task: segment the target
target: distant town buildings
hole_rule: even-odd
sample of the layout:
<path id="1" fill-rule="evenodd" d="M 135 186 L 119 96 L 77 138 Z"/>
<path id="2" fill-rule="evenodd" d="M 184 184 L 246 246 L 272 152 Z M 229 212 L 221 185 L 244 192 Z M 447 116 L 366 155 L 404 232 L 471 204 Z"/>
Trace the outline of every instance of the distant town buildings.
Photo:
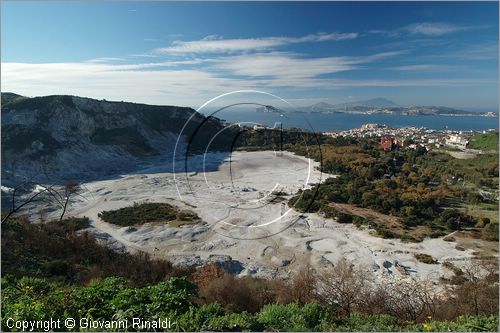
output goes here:
<path id="1" fill-rule="evenodd" d="M 361 126 L 361 129 L 364 130 L 371 130 L 378 129 L 387 128 L 387 126 L 382 124 L 368 123 L 370 124 L 365 124 Z"/>
<path id="2" fill-rule="evenodd" d="M 349 137 L 372 138 L 378 138 L 381 148 L 385 151 L 390 151 L 398 147 L 402 147 L 410 149 L 415 149 L 420 146 L 424 147 L 428 150 L 434 148 L 439 148 L 446 146 L 458 149 L 465 150 L 473 133 L 472 131 L 467 131 L 435 130 L 424 128 L 411 127 L 397 128 L 390 128 L 385 125 L 369 123 L 365 124 L 358 128 L 336 132 L 326 132 L 322 134 L 333 137 Z"/>

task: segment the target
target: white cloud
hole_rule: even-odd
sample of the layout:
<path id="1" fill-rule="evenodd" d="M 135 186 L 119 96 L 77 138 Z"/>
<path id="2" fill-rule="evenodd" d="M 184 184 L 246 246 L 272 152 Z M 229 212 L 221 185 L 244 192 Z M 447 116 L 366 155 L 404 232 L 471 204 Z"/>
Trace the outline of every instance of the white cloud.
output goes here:
<path id="1" fill-rule="evenodd" d="M 219 93 L 239 89 L 247 89 L 254 86 L 251 81 L 224 78 L 205 71 L 197 70 L 147 70 L 148 64 L 123 66 L 119 65 L 84 63 L 52 63 L 38 64 L 16 63 L 2 63 L 2 90 L 14 92 L 29 96 L 38 96 L 56 94 L 66 94 L 84 96 L 101 99 L 120 100 L 158 104 L 172 104 L 196 106 L 199 101 Z"/>
<path id="2" fill-rule="evenodd" d="M 322 75 L 345 71 L 358 69 L 360 64 L 372 62 L 404 53 L 406 51 L 394 51 L 365 56 L 353 57 L 335 57 L 313 58 L 301 58 L 292 54 L 284 53 L 264 53 L 220 58 L 213 67 L 219 70 L 223 70 L 228 71 L 232 74 L 253 77 L 278 77 L 283 79 L 312 78 Z"/>
<path id="3" fill-rule="evenodd" d="M 397 71 L 410 72 L 442 72 L 449 71 L 462 70 L 466 67 L 462 66 L 454 66 L 439 64 L 416 64 L 412 65 L 407 65 L 397 66 L 389 68 L 389 69 Z"/>
<path id="4" fill-rule="evenodd" d="M 85 62 L 96 63 L 111 63 L 119 61 L 125 61 L 125 59 L 124 58 L 116 57 L 99 57 L 101 58 L 96 58 L 88 60 Z"/>
<path id="5" fill-rule="evenodd" d="M 471 29 L 470 27 L 462 26 L 455 25 L 446 23 L 434 23 L 425 22 L 421 23 L 418 23 L 410 25 L 402 29 L 412 34 L 418 34 L 428 36 L 441 36 L 447 34 Z"/>
<path id="6" fill-rule="evenodd" d="M 330 80 L 330 86 L 339 88 L 346 87 L 419 87 L 462 87 L 496 83 L 495 80 L 468 78 L 454 78 L 450 79 L 404 79 L 400 80 L 396 79 L 392 80 L 383 79 L 361 80 Z"/>
<path id="7" fill-rule="evenodd" d="M 397 56 L 407 52 L 403 51 L 384 52 L 361 56 L 347 56 L 306 58 L 298 53 L 272 52 L 232 55 L 224 55 L 212 58 L 197 57 L 192 59 L 179 57 L 175 60 L 135 63 L 124 63 L 121 58 L 100 58 L 78 63 L 49 63 L 35 64 L 7 62 L 2 64 L 2 90 L 29 96 L 64 94 L 84 96 L 101 99 L 122 100 L 155 104 L 171 104 L 197 106 L 211 97 L 230 91 L 245 89 L 252 89 L 268 91 L 285 90 L 296 92 L 306 92 L 312 89 L 328 90 L 355 87 L 448 86 L 466 86 L 497 83 L 495 80 L 458 78 L 448 79 L 340 79 L 327 74 L 356 70 L 362 70 L 364 65 Z M 389 68 L 400 71 L 419 71 L 436 69 L 440 65 L 428 64 L 416 64 Z M 315 35 L 302 37 L 310 40 L 320 36 Z M 212 36 L 207 41 L 219 40 Z"/>
<path id="8" fill-rule="evenodd" d="M 491 42 L 479 44 L 474 45 L 473 47 L 465 44 L 460 46 L 458 49 L 444 53 L 440 53 L 432 56 L 437 58 L 441 57 L 450 58 L 455 58 L 469 60 L 496 60 L 498 63 L 499 51 L 499 46 L 498 41 L 494 41 L 496 42 Z"/>
<path id="9" fill-rule="evenodd" d="M 152 53 L 159 54 L 178 54 L 201 53 L 228 53 L 248 51 L 259 51 L 273 48 L 285 45 L 299 43 L 315 42 L 334 41 L 353 39 L 358 37 L 358 33 L 337 33 L 321 33 L 298 37 L 274 37 L 252 38 L 228 39 L 223 39 L 217 36 L 213 35 L 208 36 L 203 39 L 194 41 L 174 41 L 171 46 L 155 49 Z"/>
<path id="10" fill-rule="evenodd" d="M 9 91 L 29 96 L 36 96 L 56 94 L 66 94 L 113 100 L 123 100 L 155 104 L 172 104 L 196 107 L 210 98 L 226 92 L 242 89 L 253 89 L 273 92 L 281 89 L 302 92 L 312 89 L 328 90 L 355 87 L 468 86 L 497 83 L 495 80 L 462 78 L 446 79 L 423 79 L 415 80 L 405 79 L 401 80 L 371 79 L 338 79 L 321 77 L 321 74 L 331 66 L 338 70 L 372 59 L 377 59 L 383 55 L 374 55 L 366 57 L 312 59 L 304 62 L 303 59 L 289 58 L 283 55 L 276 55 L 273 61 L 265 60 L 255 69 L 256 73 L 245 73 L 246 79 L 235 75 L 243 74 L 243 66 L 236 68 L 234 63 L 231 74 L 198 69 L 183 69 L 158 67 L 154 64 L 117 65 L 98 63 L 52 63 L 38 64 L 16 63 L 2 63 L 2 75 L 1 82 L 3 91 Z M 290 69 L 289 75 L 285 75 L 285 67 L 279 67 L 272 77 L 262 78 L 251 75 L 277 65 L 279 61 L 307 69 Z"/>
<path id="11" fill-rule="evenodd" d="M 386 35 L 390 37 L 401 37 L 409 35 L 421 36 L 428 37 L 437 37 L 461 31 L 464 31 L 476 29 L 482 29 L 488 26 L 463 26 L 442 22 L 420 22 L 401 27 L 391 30 L 376 30 L 378 29 L 369 30 L 368 33 L 373 34 L 381 34 Z"/>

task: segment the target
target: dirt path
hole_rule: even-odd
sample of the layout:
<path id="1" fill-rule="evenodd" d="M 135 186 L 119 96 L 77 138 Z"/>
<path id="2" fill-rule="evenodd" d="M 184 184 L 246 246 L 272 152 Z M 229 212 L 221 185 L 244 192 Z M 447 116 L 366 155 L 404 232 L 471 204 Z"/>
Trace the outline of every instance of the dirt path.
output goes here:
<path id="1" fill-rule="evenodd" d="M 330 206 L 336 209 L 341 212 L 346 214 L 358 216 L 368 219 L 372 220 L 378 224 L 382 224 L 390 227 L 394 226 L 395 227 L 400 227 L 401 225 L 398 217 L 377 212 L 371 209 L 358 207 L 352 204 L 335 203 L 331 203 Z"/>

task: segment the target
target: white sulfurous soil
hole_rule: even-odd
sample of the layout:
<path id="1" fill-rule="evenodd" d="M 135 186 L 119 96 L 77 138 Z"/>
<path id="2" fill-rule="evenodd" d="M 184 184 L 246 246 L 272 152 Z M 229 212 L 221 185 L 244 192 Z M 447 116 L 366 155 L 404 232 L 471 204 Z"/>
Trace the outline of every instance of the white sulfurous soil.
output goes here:
<path id="1" fill-rule="evenodd" d="M 91 230 L 100 239 L 113 248 L 130 251 L 145 251 L 158 258 L 165 258 L 180 266 L 199 266 L 208 261 L 220 261 L 227 270 L 240 275 L 251 275 L 261 277 L 285 277 L 307 264 L 316 269 L 328 268 L 340 258 L 344 257 L 373 271 L 375 275 L 382 279 L 414 277 L 429 277 L 436 281 L 442 276 L 450 277 L 452 273 L 440 264 L 426 264 L 418 262 L 414 257 L 415 252 L 430 254 L 441 263 L 449 259 L 459 266 L 467 259 L 473 257 L 472 250 L 460 251 L 455 249 L 455 243 L 436 239 L 427 239 L 420 243 L 404 243 L 398 240 L 388 240 L 372 236 L 370 229 L 361 230 L 352 225 L 340 224 L 311 213 L 301 214 L 286 205 L 287 200 L 272 200 L 275 196 L 271 192 L 286 192 L 285 199 L 289 198 L 301 188 L 309 187 L 332 175 L 321 174 L 316 168 L 317 162 L 285 152 L 281 154 L 270 151 L 260 152 L 235 152 L 230 156 L 220 153 L 210 153 L 206 157 L 200 156 L 189 157 L 186 174 L 184 160 L 175 162 L 176 174 L 172 170 L 172 161 L 165 161 L 164 165 L 151 167 L 113 179 L 96 181 L 84 184 L 86 199 L 73 202 L 68 215 L 89 217 L 92 222 Z M 181 208 L 195 211 L 207 224 L 174 228 L 158 223 L 132 227 L 119 227 L 101 221 L 98 217 L 98 212 L 116 209 L 147 201 L 152 202 L 165 202 Z M 409 275 L 405 275 L 395 267 L 395 263 L 405 266 Z"/>

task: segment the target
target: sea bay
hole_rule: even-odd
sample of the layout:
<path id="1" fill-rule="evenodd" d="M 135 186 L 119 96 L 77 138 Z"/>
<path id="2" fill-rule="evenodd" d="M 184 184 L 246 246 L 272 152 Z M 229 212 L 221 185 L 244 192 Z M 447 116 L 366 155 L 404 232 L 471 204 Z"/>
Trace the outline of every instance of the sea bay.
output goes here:
<path id="1" fill-rule="evenodd" d="M 348 130 L 369 123 L 385 124 L 389 127 L 397 128 L 406 127 L 423 127 L 436 130 L 473 131 L 480 131 L 499 128 L 499 117 L 470 116 L 409 116 L 382 114 L 359 114 L 339 113 L 331 114 L 311 113 L 289 112 L 283 114 L 271 112 L 259 112 L 252 110 L 231 110 L 225 110 L 214 115 L 225 120 L 230 123 L 234 123 L 243 122 L 249 125 L 254 124 L 262 124 L 272 127 L 281 122 L 283 128 L 298 128 L 320 132 Z"/>

